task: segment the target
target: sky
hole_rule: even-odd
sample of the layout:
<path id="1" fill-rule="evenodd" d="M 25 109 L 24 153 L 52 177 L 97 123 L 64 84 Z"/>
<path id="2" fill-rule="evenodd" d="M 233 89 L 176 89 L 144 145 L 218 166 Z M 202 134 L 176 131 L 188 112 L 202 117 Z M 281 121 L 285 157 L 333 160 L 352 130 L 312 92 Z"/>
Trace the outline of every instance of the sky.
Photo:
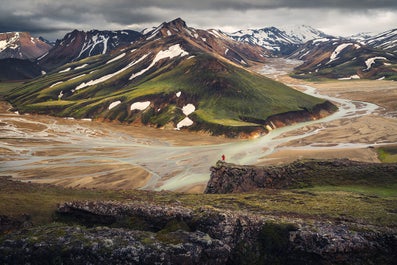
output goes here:
<path id="1" fill-rule="evenodd" d="M 391 29 L 397 28 L 397 0 L 391 0 L 98 0 L 97 0 L 0 0 L 0 32 L 23 31 L 29 32 L 34 36 L 42 36 L 50 40 L 61 39 L 66 33 L 75 29 L 82 30 L 113 30 L 130 29 L 140 31 L 145 28 L 150 28 L 179 17 L 186 21 L 188 26 L 203 29 L 215 28 L 228 32 L 234 32 L 241 29 L 257 29 L 272 26 L 278 27 L 300 25 L 308 25 L 323 31 L 328 34 L 338 36 L 347 36 L 362 32 L 368 32 L 377 33 Z"/>

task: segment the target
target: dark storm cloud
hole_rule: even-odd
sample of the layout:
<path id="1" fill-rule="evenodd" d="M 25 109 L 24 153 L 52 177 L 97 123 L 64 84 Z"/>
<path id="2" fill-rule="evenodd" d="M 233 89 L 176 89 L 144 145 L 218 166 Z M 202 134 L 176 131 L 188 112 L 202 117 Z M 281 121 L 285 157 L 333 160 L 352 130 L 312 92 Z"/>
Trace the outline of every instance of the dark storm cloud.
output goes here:
<path id="1" fill-rule="evenodd" d="M 1 7 L 0 12 L 0 31 L 28 31 L 34 34 L 43 34 L 53 38 L 60 37 L 65 33 L 76 28 L 85 30 L 92 29 L 120 29 L 133 26 L 137 28 L 150 25 L 155 26 L 159 23 L 179 17 L 187 19 L 189 24 L 205 27 L 258 25 L 258 19 L 264 18 L 258 12 L 264 12 L 269 20 L 266 24 L 271 24 L 271 12 L 277 12 L 281 9 L 289 11 L 289 19 L 295 16 L 299 17 L 302 9 L 309 9 L 315 12 L 334 10 L 341 12 L 372 12 L 376 10 L 386 10 L 390 12 L 395 12 L 397 8 L 397 0 L 282 0 L 245 0 L 241 1 L 233 0 L 222 0 L 218 1 L 212 0 L 115 0 L 68 0 L 64 1 L 56 0 L 13 0 L 0 0 Z M 247 11 L 260 17 L 244 16 Z M 304 23 L 311 24 L 311 20 Z M 240 21 L 245 21 L 242 25 Z"/>

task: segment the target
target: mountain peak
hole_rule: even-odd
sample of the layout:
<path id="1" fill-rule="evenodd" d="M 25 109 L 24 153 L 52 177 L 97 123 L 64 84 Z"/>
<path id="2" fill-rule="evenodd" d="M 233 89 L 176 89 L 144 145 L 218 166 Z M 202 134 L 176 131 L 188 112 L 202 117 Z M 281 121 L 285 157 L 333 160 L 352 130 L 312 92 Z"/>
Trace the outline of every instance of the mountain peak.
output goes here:
<path id="1" fill-rule="evenodd" d="M 186 22 L 179 17 L 167 23 L 166 24 L 176 27 L 181 27 L 185 28 L 187 27 Z"/>

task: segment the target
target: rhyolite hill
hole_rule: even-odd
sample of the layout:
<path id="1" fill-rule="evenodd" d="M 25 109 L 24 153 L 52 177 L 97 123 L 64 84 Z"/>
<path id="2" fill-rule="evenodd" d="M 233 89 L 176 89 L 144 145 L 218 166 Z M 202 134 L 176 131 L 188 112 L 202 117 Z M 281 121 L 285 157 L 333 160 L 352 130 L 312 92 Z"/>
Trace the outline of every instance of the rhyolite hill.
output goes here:
<path id="1" fill-rule="evenodd" d="M 214 30 L 198 30 L 189 27 L 180 18 L 168 23 L 164 23 L 146 34 L 139 40 L 126 47 L 107 54 L 88 57 L 84 59 L 66 64 L 36 79 L 13 91 L 7 98 L 20 113 L 28 112 L 68 117 L 113 121 L 130 124 L 142 124 L 162 128 L 186 128 L 197 131 L 204 131 L 214 135 L 250 137 L 259 135 L 277 127 L 296 122 L 321 117 L 337 109 L 331 103 L 299 92 L 285 85 L 248 70 L 243 67 L 265 62 L 266 50 L 258 46 L 237 42 L 221 32 Z"/>

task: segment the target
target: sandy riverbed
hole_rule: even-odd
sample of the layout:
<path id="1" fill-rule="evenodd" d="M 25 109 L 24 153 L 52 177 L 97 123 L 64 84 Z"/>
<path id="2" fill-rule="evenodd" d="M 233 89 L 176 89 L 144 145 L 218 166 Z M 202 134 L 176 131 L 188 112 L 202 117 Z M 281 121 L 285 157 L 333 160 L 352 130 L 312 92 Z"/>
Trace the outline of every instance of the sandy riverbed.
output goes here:
<path id="1" fill-rule="evenodd" d="M 0 103 L 0 162 L 4 166 L 0 170 L 0 175 L 11 175 L 20 180 L 51 183 L 64 186 L 109 189 L 133 189 L 143 187 L 157 190 L 166 189 L 187 192 L 202 192 L 209 177 L 209 167 L 220 158 L 220 154 L 225 153 L 229 162 L 243 163 L 250 157 L 249 163 L 261 165 L 285 163 L 301 158 L 347 158 L 363 161 L 378 161 L 375 150 L 370 146 L 397 143 L 397 83 L 388 81 L 333 81 L 318 83 L 308 83 L 285 76 L 277 76 L 278 80 L 291 85 L 306 84 L 315 88 L 320 93 L 340 98 L 370 102 L 382 107 L 371 114 L 352 118 L 345 118 L 298 127 L 276 137 L 285 138 L 302 134 L 307 136 L 299 139 L 286 141 L 276 146 L 270 154 L 265 154 L 268 149 L 267 142 L 234 140 L 183 131 L 163 130 L 151 128 L 128 126 L 119 124 L 72 120 L 38 115 L 17 115 L 6 111 L 9 107 L 5 102 Z M 303 90 L 299 85 L 295 88 Z"/>

